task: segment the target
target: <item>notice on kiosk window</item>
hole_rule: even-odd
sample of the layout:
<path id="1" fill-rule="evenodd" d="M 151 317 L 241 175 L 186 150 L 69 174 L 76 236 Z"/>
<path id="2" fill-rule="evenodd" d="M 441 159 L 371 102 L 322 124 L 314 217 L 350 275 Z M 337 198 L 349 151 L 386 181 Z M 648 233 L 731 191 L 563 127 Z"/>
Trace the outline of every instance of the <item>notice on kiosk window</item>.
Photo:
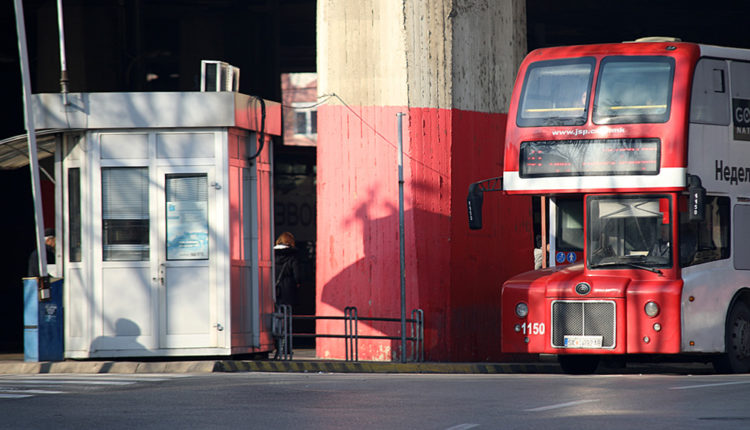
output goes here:
<path id="1" fill-rule="evenodd" d="M 734 140 L 750 141 L 750 100 L 732 98 Z"/>
<path id="2" fill-rule="evenodd" d="M 195 202 L 167 202 L 167 260 L 184 260 L 205 259 L 209 258 L 208 249 L 208 233 L 207 202 L 203 201 Z"/>

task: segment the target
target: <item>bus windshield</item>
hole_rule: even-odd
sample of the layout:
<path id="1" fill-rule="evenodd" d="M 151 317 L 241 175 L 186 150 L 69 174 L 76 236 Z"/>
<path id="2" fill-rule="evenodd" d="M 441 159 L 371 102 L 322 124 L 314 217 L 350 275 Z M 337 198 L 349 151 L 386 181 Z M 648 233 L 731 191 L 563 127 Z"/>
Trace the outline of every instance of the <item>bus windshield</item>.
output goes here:
<path id="1" fill-rule="evenodd" d="M 674 71 L 674 59 L 667 57 L 607 57 L 602 60 L 599 74 L 593 111 L 593 123 L 598 124 L 654 123 L 663 123 L 669 119 L 670 104 Z"/>
<path id="2" fill-rule="evenodd" d="M 588 114 L 588 102 L 595 63 L 595 59 L 587 57 L 574 59 L 543 61 L 532 64 L 528 67 L 520 100 L 517 118 L 517 125 L 525 127 L 536 126 L 581 125 L 586 122 Z"/>
<path id="3" fill-rule="evenodd" d="M 596 196 L 588 198 L 588 240 L 587 257 L 589 268 L 628 268 L 635 267 L 658 272 L 657 268 L 668 268 L 672 266 L 671 213 L 670 197 L 666 196 Z"/>

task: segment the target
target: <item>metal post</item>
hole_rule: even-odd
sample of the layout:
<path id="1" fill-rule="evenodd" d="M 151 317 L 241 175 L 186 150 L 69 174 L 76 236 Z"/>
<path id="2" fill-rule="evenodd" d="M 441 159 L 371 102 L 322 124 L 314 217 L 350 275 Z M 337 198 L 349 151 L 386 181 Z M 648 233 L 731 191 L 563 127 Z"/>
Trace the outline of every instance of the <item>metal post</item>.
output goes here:
<path id="1" fill-rule="evenodd" d="M 57 0 L 57 11 L 59 35 L 60 57 L 61 69 L 60 82 L 63 105 L 68 106 L 69 104 L 68 97 L 68 77 L 66 60 L 66 56 L 64 35 L 63 14 L 62 0 Z"/>
<path id="2" fill-rule="evenodd" d="M 353 319 L 354 324 L 353 331 L 354 335 L 353 336 L 353 344 L 354 348 L 353 355 L 353 361 L 359 361 L 358 356 L 358 346 L 359 342 L 358 327 L 358 311 L 356 307 L 352 307 Z"/>
<path id="3" fill-rule="evenodd" d="M 46 248 L 44 234 L 44 226 L 39 171 L 37 149 L 33 112 L 31 104 L 31 84 L 29 74 L 29 67 L 22 0 L 14 0 L 16 16 L 17 33 L 19 42 L 19 51 L 21 62 L 21 71 L 23 87 L 23 96 L 25 111 L 25 120 L 27 135 L 32 185 L 32 195 L 34 202 L 37 233 L 37 246 L 40 268 L 39 273 L 42 278 L 47 277 L 47 269 Z"/>
<path id="4" fill-rule="evenodd" d="M 358 315 L 357 308 L 353 306 L 349 306 L 345 308 L 344 320 L 345 326 L 345 334 L 344 334 L 346 354 L 346 361 L 358 361 Z"/>
<path id="5" fill-rule="evenodd" d="M 402 119 L 405 114 L 400 112 L 397 114 L 398 122 L 398 172 L 399 194 L 399 231 L 400 253 L 400 278 L 401 318 L 401 362 L 406 364 L 406 309 L 405 278 L 405 249 L 404 226 L 404 191 L 403 164 Z"/>
<path id="6" fill-rule="evenodd" d="M 286 359 L 289 360 L 293 359 L 293 337 L 292 314 L 292 309 L 291 305 L 284 305 L 285 311 L 285 345 Z"/>
<path id="7" fill-rule="evenodd" d="M 549 264 L 548 261 L 549 255 L 548 257 L 547 238 L 547 227 L 546 222 L 548 214 L 547 211 L 547 199 L 545 196 L 541 196 L 540 200 L 541 200 L 540 208 L 541 230 L 542 268 L 547 268 Z"/>
<path id="8" fill-rule="evenodd" d="M 351 313 L 351 307 L 346 307 L 344 310 L 344 330 L 345 352 L 345 360 L 348 361 L 352 360 L 353 353 L 353 349 L 351 337 L 352 336 Z"/>

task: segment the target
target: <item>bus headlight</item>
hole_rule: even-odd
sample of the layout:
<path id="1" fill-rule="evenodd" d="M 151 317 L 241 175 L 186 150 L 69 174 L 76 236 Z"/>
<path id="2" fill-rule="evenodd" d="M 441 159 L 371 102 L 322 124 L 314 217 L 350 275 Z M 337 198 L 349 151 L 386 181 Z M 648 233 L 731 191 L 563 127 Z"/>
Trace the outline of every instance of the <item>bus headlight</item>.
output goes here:
<path id="1" fill-rule="evenodd" d="M 516 315 L 520 318 L 525 318 L 528 314 L 528 307 L 526 303 L 521 302 L 516 305 L 515 310 Z"/>
<path id="2" fill-rule="evenodd" d="M 647 302 L 644 308 L 646 315 L 652 318 L 658 315 L 659 313 L 659 308 L 658 304 L 652 301 L 648 301 L 650 302 Z"/>

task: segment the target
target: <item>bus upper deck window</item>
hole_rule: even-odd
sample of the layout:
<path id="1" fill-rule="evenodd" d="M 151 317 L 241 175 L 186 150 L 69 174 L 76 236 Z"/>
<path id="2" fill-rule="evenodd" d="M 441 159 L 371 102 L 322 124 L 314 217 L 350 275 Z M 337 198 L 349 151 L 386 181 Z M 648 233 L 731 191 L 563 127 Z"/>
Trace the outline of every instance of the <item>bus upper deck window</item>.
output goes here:
<path id="1" fill-rule="evenodd" d="M 540 126 L 581 125 L 586 122 L 588 115 L 588 103 L 595 62 L 594 58 L 585 57 L 572 59 L 543 61 L 531 64 L 527 69 L 520 98 L 516 124 L 523 127 Z"/>
<path id="2" fill-rule="evenodd" d="M 673 79 L 674 75 L 674 60 L 669 57 L 608 57 L 602 60 L 596 89 L 596 93 L 593 111 L 593 121 L 597 124 L 657 123 L 666 122 L 669 118 Z"/>

